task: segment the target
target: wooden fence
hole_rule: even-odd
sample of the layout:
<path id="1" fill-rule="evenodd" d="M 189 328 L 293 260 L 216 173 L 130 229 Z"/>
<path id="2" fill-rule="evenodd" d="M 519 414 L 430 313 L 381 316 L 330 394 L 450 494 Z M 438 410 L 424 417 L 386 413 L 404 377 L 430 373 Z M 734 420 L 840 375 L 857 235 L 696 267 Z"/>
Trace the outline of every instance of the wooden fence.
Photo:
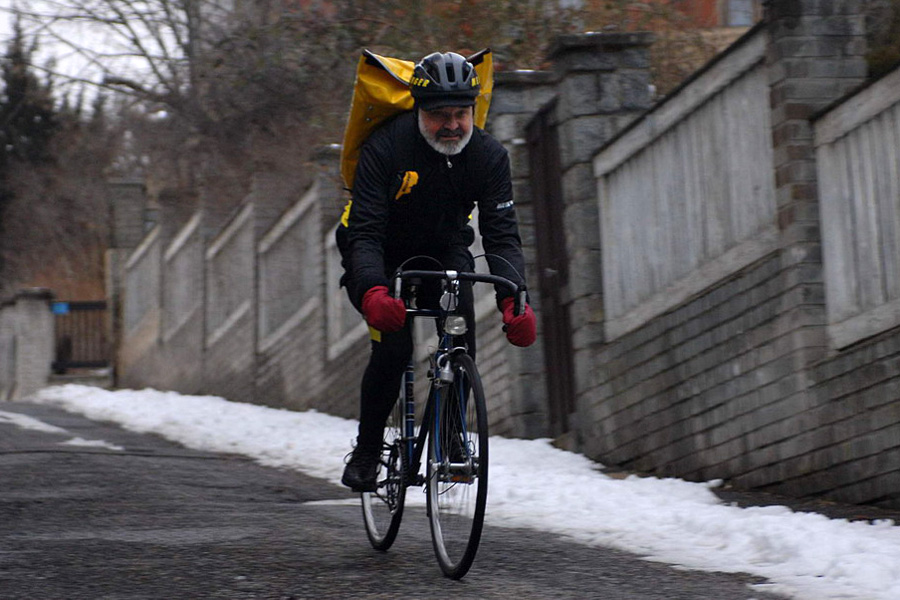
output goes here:
<path id="1" fill-rule="evenodd" d="M 773 249 L 775 206 L 767 72 L 763 64 L 767 33 L 762 30 L 692 83 L 688 97 L 661 106 L 594 158 L 594 171 L 598 178 L 607 338 L 615 339 L 685 300 L 728 274 L 752 262 Z"/>
<path id="2" fill-rule="evenodd" d="M 900 71 L 896 71 L 862 91 L 816 122 L 815 135 L 823 231 L 823 241 L 829 332 L 834 345 L 842 348 L 881 331 L 900 325 Z"/>

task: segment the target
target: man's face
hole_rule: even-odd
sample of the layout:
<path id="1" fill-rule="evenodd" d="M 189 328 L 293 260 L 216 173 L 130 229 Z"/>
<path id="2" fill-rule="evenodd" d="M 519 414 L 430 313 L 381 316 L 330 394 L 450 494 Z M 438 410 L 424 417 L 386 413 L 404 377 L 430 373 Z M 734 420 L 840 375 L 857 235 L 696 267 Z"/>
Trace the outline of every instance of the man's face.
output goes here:
<path id="1" fill-rule="evenodd" d="M 419 129 L 423 136 L 432 148 L 445 155 L 454 155 L 461 152 L 471 138 L 473 127 L 473 119 L 474 107 L 469 106 L 461 107 L 450 106 L 429 110 L 419 110 Z"/>

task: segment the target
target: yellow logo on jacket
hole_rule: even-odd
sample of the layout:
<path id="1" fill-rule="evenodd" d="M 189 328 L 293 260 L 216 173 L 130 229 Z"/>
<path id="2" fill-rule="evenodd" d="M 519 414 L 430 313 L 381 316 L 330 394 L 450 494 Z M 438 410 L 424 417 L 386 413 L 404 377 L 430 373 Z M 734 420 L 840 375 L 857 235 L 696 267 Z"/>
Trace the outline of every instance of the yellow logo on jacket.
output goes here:
<path id="1" fill-rule="evenodd" d="M 349 217 L 353 202 L 351 198 L 347 203 L 344 208 L 340 221 L 341 225 L 344 227 L 349 227 Z"/>
<path id="2" fill-rule="evenodd" d="M 410 193 L 412 189 L 418 182 L 418 173 L 414 171 L 406 171 L 403 176 L 401 186 L 393 199 L 398 200 L 403 196 Z"/>

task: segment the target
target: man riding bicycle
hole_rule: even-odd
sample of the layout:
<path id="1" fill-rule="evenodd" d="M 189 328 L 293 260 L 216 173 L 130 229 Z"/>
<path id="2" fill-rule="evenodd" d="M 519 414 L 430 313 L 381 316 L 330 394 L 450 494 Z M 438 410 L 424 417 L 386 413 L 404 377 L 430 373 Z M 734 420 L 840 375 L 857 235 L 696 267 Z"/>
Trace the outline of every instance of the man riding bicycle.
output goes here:
<path id="1" fill-rule="evenodd" d="M 474 206 L 479 208 L 479 227 L 491 272 L 524 285 L 524 262 L 514 209 L 508 154 L 501 144 L 474 124 L 474 105 L 480 89 L 474 67 L 463 56 L 453 53 L 432 53 L 416 64 L 410 84 L 415 110 L 403 113 L 374 131 L 362 148 L 354 179 L 352 200 L 336 233 L 345 273 L 342 280 L 353 305 L 362 313 L 372 332 L 371 355 L 361 383 L 360 420 L 357 441 L 341 481 L 356 491 L 374 491 L 385 422 L 397 398 L 402 377 L 414 349 L 403 301 L 389 294 L 389 277 L 398 267 L 434 269 L 436 259 L 446 270 L 473 271 L 474 262 L 468 247 L 474 242 L 474 232 L 468 223 Z M 514 300 L 508 291 L 497 288 L 497 299 L 509 341 L 518 346 L 532 345 L 536 336 L 536 317 L 528 305 L 520 315 L 514 315 Z M 461 307 L 469 325 L 466 341 L 471 356 L 475 355 L 475 317 L 471 283 L 465 283 L 461 295 Z"/>

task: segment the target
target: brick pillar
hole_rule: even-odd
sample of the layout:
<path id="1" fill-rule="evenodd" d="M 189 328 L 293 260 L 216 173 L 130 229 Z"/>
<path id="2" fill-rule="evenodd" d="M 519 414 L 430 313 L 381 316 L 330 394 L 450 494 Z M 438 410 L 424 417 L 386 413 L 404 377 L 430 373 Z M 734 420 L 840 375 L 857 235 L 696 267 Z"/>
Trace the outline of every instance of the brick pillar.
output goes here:
<path id="1" fill-rule="evenodd" d="M 565 219 L 571 280 L 567 291 L 574 323 L 585 324 L 574 332 L 575 351 L 588 350 L 591 345 L 603 341 L 602 286 L 599 214 L 592 158 L 598 151 L 629 123 L 651 106 L 649 48 L 655 39 L 652 33 L 589 33 L 560 36 L 550 54 L 559 77 L 559 94 L 555 117 L 558 125 Z"/>
<path id="2" fill-rule="evenodd" d="M 594 155 L 629 123 L 651 106 L 649 48 L 655 38 L 651 33 L 591 33 L 560 37 L 550 53 L 559 79 L 559 95 L 554 117 L 558 133 L 562 184 L 563 218 L 568 266 L 567 282 L 560 291 L 562 305 L 567 310 L 571 329 L 571 349 L 573 360 L 574 415 L 570 415 L 569 424 L 575 436 L 585 420 L 579 417 L 580 407 L 592 404 L 596 399 L 587 397 L 588 391 L 595 388 L 598 354 L 596 349 L 605 342 L 604 329 L 602 263 L 600 231 L 600 213 L 592 161 Z"/>
<path id="3" fill-rule="evenodd" d="M 531 200 L 530 178 L 527 149 L 525 143 L 525 128 L 539 109 L 553 98 L 556 92 L 553 73 L 540 71 L 497 72 L 488 123 L 491 134 L 504 144 L 510 155 L 511 172 L 516 210 L 526 267 L 526 276 L 530 289 L 531 304 L 539 315 L 541 308 L 535 264 L 536 256 L 534 211 Z M 511 376 L 509 397 L 509 422 L 503 427 L 494 427 L 502 434 L 531 438 L 548 436 L 547 402 L 542 340 L 539 327 L 538 341 L 526 349 L 509 347 L 504 338 L 500 341 Z M 488 378 L 493 374 L 485 373 Z"/>
<path id="4" fill-rule="evenodd" d="M 800 367 L 821 357 L 826 347 L 819 213 L 813 129 L 810 117 L 863 82 L 866 75 L 865 51 L 865 24 L 861 0 L 832 1 L 812 0 L 773 0 L 766 3 L 769 42 L 766 59 L 770 75 L 770 97 L 778 223 L 782 237 L 782 257 L 787 287 L 799 286 L 803 294 L 786 295 L 785 312 L 792 313 L 788 320 L 796 333 L 805 339 L 797 339 L 796 346 L 800 350 Z"/>
<path id="5" fill-rule="evenodd" d="M 766 5 L 770 36 L 767 60 L 770 68 L 771 102 L 779 223 L 782 230 L 817 224 L 813 131 L 809 118 L 815 113 L 846 94 L 865 80 L 867 67 L 864 56 L 866 51 L 864 16 L 861 9 L 862 1 L 824 2 L 817 0 L 769 1 Z"/>
<path id="6" fill-rule="evenodd" d="M 654 38 L 650 33 L 591 33 L 560 36 L 551 50 L 552 71 L 498 72 L 489 121 L 491 133 L 505 145 L 510 153 L 514 189 L 532 302 L 539 315 L 544 309 L 540 293 L 536 237 L 540 228 L 532 200 L 533 175 L 530 171 L 527 131 L 539 112 L 542 119 L 548 119 L 558 136 L 562 205 L 549 209 L 561 211 L 569 266 L 569 282 L 560 289 L 562 302 L 572 319 L 576 388 L 585 390 L 593 366 L 594 346 L 602 341 L 599 217 L 591 157 L 630 121 L 650 106 L 648 49 Z M 512 395 L 512 434 L 529 437 L 549 435 L 548 395 L 552 393 L 544 376 L 544 341 L 540 325 L 538 343 L 530 348 L 509 353 L 508 359 L 518 384 Z"/>
<path id="7" fill-rule="evenodd" d="M 125 265 L 131 252 L 137 247 L 151 225 L 149 221 L 147 191 L 143 180 L 110 180 L 107 186 L 107 196 L 109 211 L 109 245 L 105 255 L 106 290 L 110 309 L 110 338 L 116 355 L 122 341 L 123 329 L 123 300 Z M 117 385 L 118 365 L 113 365 L 113 384 Z"/>
<path id="8" fill-rule="evenodd" d="M 326 229 L 335 227 L 349 198 L 349 192 L 345 190 L 340 173 L 340 161 L 341 147 L 338 143 L 319 147 L 313 154 L 310 167 L 315 170 L 311 179 L 319 181 L 323 224 Z"/>

